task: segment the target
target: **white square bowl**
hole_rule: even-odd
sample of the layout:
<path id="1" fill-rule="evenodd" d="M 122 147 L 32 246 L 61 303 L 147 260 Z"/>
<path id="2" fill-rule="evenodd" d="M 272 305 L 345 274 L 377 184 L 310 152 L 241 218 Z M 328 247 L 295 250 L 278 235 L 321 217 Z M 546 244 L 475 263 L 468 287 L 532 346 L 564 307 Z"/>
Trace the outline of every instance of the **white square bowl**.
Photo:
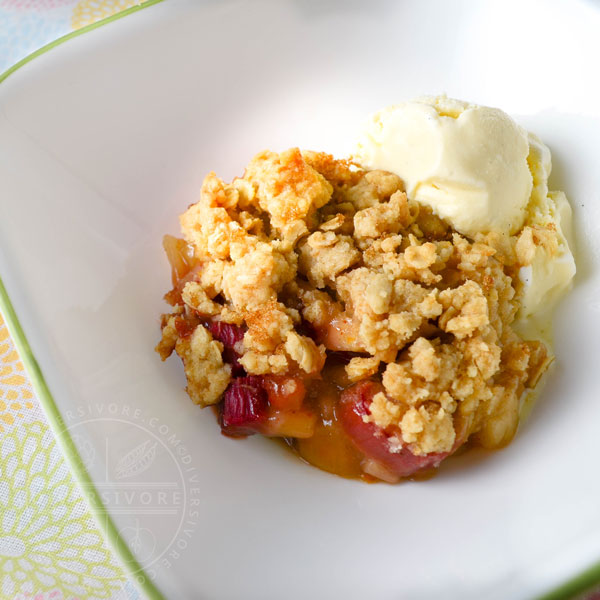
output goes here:
<path id="1" fill-rule="evenodd" d="M 284 598 L 472 599 L 564 598 L 600 577 L 600 480 L 598 476 L 600 408 L 597 359 L 600 349 L 598 250 L 600 199 L 600 120 L 598 71 L 600 6 L 586 1 L 458 1 L 258 0 L 254 2 L 169 0 L 64 43 L 11 74 L 0 86 L 0 264 L 2 305 L 51 422 L 112 543 L 149 596 L 184 599 Z M 491 454 L 473 452 L 452 461 L 433 480 L 390 486 L 343 480 L 309 467 L 266 440 L 232 441 L 221 436 L 211 413 L 197 409 L 185 395 L 182 369 L 174 359 L 162 365 L 153 350 L 170 273 L 160 245 L 163 233 L 177 233 L 177 215 L 196 199 L 204 175 L 211 169 L 227 179 L 239 173 L 255 151 L 296 146 L 345 154 L 351 149 L 357 125 L 372 110 L 419 94 L 439 92 L 505 109 L 550 144 L 555 163 L 552 186 L 565 190 L 573 203 L 578 239 L 578 275 L 574 292 L 563 303 L 554 322 L 557 364 L 531 416 L 508 449 Z"/>

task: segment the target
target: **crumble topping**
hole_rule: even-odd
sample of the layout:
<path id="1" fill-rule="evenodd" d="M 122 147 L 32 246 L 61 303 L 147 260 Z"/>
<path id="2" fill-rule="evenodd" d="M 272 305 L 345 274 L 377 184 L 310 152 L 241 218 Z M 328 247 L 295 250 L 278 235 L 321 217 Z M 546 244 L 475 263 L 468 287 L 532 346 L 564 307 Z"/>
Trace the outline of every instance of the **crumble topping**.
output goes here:
<path id="1" fill-rule="evenodd" d="M 189 337 L 179 337 L 175 345 L 175 350 L 182 360 L 187 380 L 187 392 L 194 403 L 205 406 L 217 403 L 228 386 L 231 379 L 231 367 L 223 363 L 222 357 L 223 345 L 219 342 L 214 340 L 209 332 L 203 327 L 197 327 Z"/>
<path id="2" fill-rule="evenodd" d="M 191 281 L 186 283 L 182 291 L 182 299 L 185 304 L 198 312 L 198 313 L 212 316 L 220 314 L 221 310 L 221 306 L 210 299 L 205 290 L 198 282 Z"/>
<path id="3" fill-rule="evenodd" d="M 397 452 L 405 445 L 416 455 L 450 452 L 472 435 L 485 447 L 496 447 L 510 441 L 518 422 L 519 398 L 525 387 L 533 387 L 552 359 L 542 342 L 524 341 L 510 328 L 519 306 L 518 267 L 530 264 L 539 245 L 551 254 L 557 241 L 551 228 L 525 227 L 519 236 L 479 235 L 473 241 L 460 235 L 428 209 L 407 198 L 401 178 L 384 171 L 366 171 L 348 161 L 334 159 L 330 155 L 293 149 L 282 153 L 260 152 L 249 164 L 243 177 L 226 184 L 211 172 L 204 181 L 200 199 L 181 216 L 182 232 L 196 262 L 179 291 L 180 299 L 172 314 L 163 316 L 163 337 L 156 349 L 164 360 L 174 349 L 183 360 L 191 398 L 201 406 L 217 403 L 231 380 L 231 367 L 222 361 L 223 346 L 205 327 L 197 326 L 190 335 L 182 335 L 176 319 L 214 319 L 244 327 L 245 333 L 237 347 L 239 362 L 248 375 L 289 374 L 318 379 L 329 352 L 350 353 L 345 372 L 351 382 L 380 377 L 384 390 L 375 395 L 363 420 L 378 425 L 397 441 Z"/>
<path id="4" fill-rule="evenodd" d="M 360 252 L 355 248 L 353 240 L 350 236 L 336 234 L 334 230 L 326 230 L 325 232 L 317 231 L 308 236 L 299 246 L 299 258 L 298 269 L 301 274 L 307 277 L 310 283 L 318 288 L 323 288 L 327 285 L 334 285 L 335 277 L 360 260 Z"/>
<path id="5" fill-rule="evenodd" d="M 369 358 L 353 357 L 346 366 L 345 369 L 347 375 L 351 381 L 359 381 L 377 373 L 380 363 L 379 359 L 373 357 Z"/>

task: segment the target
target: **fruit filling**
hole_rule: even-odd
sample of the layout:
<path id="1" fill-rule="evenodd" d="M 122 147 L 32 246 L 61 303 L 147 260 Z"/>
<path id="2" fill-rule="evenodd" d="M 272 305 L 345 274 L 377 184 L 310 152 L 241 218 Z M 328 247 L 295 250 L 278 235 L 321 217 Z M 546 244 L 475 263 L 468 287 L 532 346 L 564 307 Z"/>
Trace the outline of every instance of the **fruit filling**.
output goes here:
<path id="1" fill-rule="evenodd" d="M 544 343 L 524 340 L 511 328 L 520 302 L 518 237 L 477 234 L 473 239 L 459 234 L 428 208 L 407 198 L 402 180 L 390 172 L 364 169 L 326 154 L 292 149 L 282 153 L 261 152 L 249 164 L 244 175 L 227 184 L 211 172 L 203 183 L 200 199 L 181 216 L 183 239 L 165 236 L 164 246 L 172 268 L 173 289 L 164 296 L 173 309 L 162 317 L 162 338 L 156 349 L 164 360 L 175 351 L 183 361 L 190 398 L 201 407 L 216 406 L 222 433 L 233 438 L 257 434 L 284 439 L 306 462 L 341 476 L 392 482 L 434 469 L 468 441 L 489 448 L 501 447 L 511 441 L 518 425 L 520 397 L 525 389 L 534 387 L 551 360 Z"/>

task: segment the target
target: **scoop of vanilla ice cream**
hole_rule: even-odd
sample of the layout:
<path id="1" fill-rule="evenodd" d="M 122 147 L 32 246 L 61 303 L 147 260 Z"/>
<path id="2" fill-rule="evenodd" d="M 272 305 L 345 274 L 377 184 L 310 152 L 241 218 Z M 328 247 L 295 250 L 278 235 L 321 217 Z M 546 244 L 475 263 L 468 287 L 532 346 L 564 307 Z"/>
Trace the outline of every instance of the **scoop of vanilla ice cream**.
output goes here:
<path id="1" fill-rule="evenodd" d="M 472 238 L 478 233 L 498 232 L 505 235 L 517 235 L 527 227 L 556 231 L 557 248 L 550 250 L 542 245 L 536 245 L 532 260 L 518 272 L 523 285 L 518 319 L 525 321 L 542 308 L 548 309 L 568 287 L 575 273 L 575 263 L 570 248 L 571 208 L 563 192 L 548 192 L 548 180 L 551 170 L 550 150 L 534 135 L 527 132 L 502 111 L 440 96 L 423 98 L 385 108 L 371 116 L 360 135 L 354 159 L 366 168 L 389 170 L 404 179 L 407 195 L 412 199 L 431 207 L 434 212 L 449 222 L 455 230 Z"/>
<path id="2" fill-rule="evenodd" d="M 371 116 L 360 135 L 355 160 L 365 167 L 392 171 L 404 180 L 408 197 L 431 207 L 436 214 L 448 220 L 456 230 L 471 237 L 480 232 L 499 231 L 513 234 L 520 229 L 525 219 L 525 209 L 532 190 L 532 178 L 527 162 L 529 147 L 527 132 L 505 113 L 498 109 L 479 106 L 441 96 L 424 98 L 386 108 Z"/>
<path id="3" fill-rule="evenodd" d="M 530 133 L 529 138 L 530 150 L 528 160 L 533 178 L 533 188 L 526 210 L 525 226 L 538 227 L 556 232 L 557 247 L 552 253 L 542 245 L 537 245 L 530 265 L 520 268 L 519 277 L 523 284 L 523 290 L 518 318 L 526 319 L 551 307 L 568 287 L 576 272 L 575 261 L 570 248 L 572 244 L 572 211 L 564 193 L 560 191 L 548 192 L 548 180 L 552 167 L 550 150 L 535 135 Z"/>

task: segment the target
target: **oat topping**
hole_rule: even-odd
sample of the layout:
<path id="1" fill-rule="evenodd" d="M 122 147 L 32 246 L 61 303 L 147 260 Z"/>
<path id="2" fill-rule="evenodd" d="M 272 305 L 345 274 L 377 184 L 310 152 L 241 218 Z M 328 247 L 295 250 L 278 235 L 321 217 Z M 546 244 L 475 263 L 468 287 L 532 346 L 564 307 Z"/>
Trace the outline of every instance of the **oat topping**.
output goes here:
<path id="1" fill-rule="evenodd" d="M 187 391 L 193 401 L 203 406 L 214 404 L 220 400 L 231 379 L 231 366 L 223 364 L 222 355 L 223 345 L 219 342 L 213 340 L 211 334 L 203 327 L 197 327 L 189 337 L 180 337 L 175 346 L 175 350 L 182 359 L 187 379 Z"/>
<path id="2" fill-rule="evenodd" d="M 353 357 L 346 366 L 345 369 L 347 375 L 351 381 L 359 381 L 369 377 L 377 373 L 380 363 L 379 359 L 372 357 L 367 358 L 357 357 Z"/>
<path id="3" fill-rule="evenodd" d="M 219 402 L 231 379 L 231 368 L 222 358 L 224 347 L 203 325 L 212 319 L 244 328 L 243 338 L 235 348 L 246 375 L 292 375 L 318 382 L 330 353 L 346 353 L 349 357 L 344 369 L 349 382 L 374 379 L 382 383 L 362 420 L 386 431 L 396 442 L 394 453 L 408 447 L 415 456 L 450 452 L 472 435 L 482 446 L 495 447 L 508 442 L 517 427 L 519 398 L 524 388 L 534 386 L 551 359 L 543 343 L 522 340 L 510 327 L 518 308 L 519 288 L 515 269 L 532 262 L 536 245 L 553 253 L 556 242 L 552 229 L 525 227 L 518 238 L 488 234 L 472 240 L 458 234 L 428 209 L 407 198 L 402 180 L 387 171 L 366 171 L 347 161 L 335 160 L 327 154 L 292 149 L 282 153 L 262 152 L 250 162 L 243 177 L 226 184 L 212 172 L 204 179 L 200 199 L 181 216 L 182 233 L 193 255 L 193 266 L 175 291 L 174 311 L 163 318 L 163 337 L 157 348 L 164 360 L 174 349 L 183 360 L 191 399 L 202 406 Z"/>

